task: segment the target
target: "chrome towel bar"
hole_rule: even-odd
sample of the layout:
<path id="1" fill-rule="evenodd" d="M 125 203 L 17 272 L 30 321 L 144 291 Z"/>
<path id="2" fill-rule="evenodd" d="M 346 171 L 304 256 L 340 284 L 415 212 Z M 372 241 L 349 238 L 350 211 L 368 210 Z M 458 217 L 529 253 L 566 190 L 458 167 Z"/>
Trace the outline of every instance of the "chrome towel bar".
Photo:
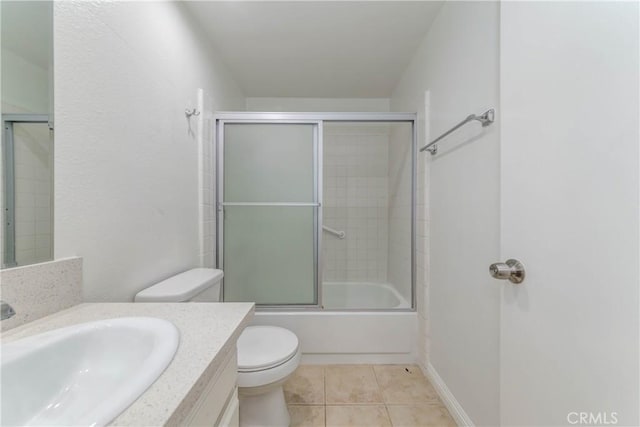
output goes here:
<path id="1" fill-rule="evenodd" d="M 328 232 L 336 236 L 340 239 L 344 239 L 346 237 L 346 233 L 343 231 L 336 230 L 332 228 L 325 226 L 323 226 L 323 230 Z"/>
<path id="2" fill-rule="evenodd" d="M 490 125 L 494 122 L 495 118 L 495 109 L 490 109 L 478 116 L 479 115 L 472 114 L 468 116 L 463 120 L 447 131 L 420 149 L 419 151 L 422 152 L 426 150 L 430 152 L 433 155 L 437 154 L 437 142 L 441 140 L 461 127 L 467 123 L 475 120 L 481 122 L 482 127 L 486 127 Z"/>

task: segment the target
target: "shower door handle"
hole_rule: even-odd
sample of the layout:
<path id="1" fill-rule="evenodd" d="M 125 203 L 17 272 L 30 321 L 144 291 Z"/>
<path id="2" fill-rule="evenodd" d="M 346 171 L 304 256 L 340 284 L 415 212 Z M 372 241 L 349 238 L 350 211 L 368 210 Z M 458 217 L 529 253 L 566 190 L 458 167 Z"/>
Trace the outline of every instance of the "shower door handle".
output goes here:
<path id="1" fill-rule="evenodd" d="M 495 263 L 490 265 L 489 270 L 490 273 L 493 278 L 504 280 L 508 280 L 515 284 L 518 284 L 524 281 L 525 276 L 525 272 L 524 265 L 519 261 L 514 259 L 510 259 L 503 263 Z"/>

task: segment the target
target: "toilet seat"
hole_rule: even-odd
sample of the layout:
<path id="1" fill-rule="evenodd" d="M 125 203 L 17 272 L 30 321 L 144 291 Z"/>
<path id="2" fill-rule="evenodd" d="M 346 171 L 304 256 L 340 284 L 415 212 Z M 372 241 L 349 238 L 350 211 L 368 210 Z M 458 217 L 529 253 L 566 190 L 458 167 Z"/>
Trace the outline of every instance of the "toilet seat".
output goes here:
<path id="1" fill-rule="evenodd" d="M 299 345 L 297 336 L 289 330 L 283 328 L 271 326 L 252 326 L 245 328 L 237 342 L 238 356 L 238 372 L 250 372 L 261 371 L 279 366 L 292 358 L 298 350 Z"/>
<path id="2" fill-rule="evenodd" d="M 237 342 L 238 364 L 238 374 L 237 383 L 241 394 L 249 392 L 259 392 L 259 387 L 272 385 L 279 382 L 283 382 L 293 373 L 300 363 L 301 353 L 297 337 L 294 333 L 286 329 L 272 326 L 251 326 L 244 330 Z M 253 390 L 246 390 L 253 387 Z"/>

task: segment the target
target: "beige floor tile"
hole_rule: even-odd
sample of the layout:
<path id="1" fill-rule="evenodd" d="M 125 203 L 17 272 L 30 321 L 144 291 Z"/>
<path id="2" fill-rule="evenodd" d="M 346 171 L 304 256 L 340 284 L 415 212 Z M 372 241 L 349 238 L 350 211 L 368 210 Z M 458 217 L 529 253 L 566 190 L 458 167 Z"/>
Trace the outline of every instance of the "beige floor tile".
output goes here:
<path id="1" fill-rule="evenodd" d="M 329 366 L 325 368 L 325 388 L 326 404 L 367 403 L 383 403 L 382 396 L 377 384 L 374 372 L 372 366 L 354 365 L 348 365 L 344 366 Z"/>
<path id="2" fill-rule="evenodd" d="M 290 427 L 325 427 L 325 407 L 322 405 L 289 405 L 288 408 L 291 419 Z"/>
<path id="3" fill-rule="evenodd" d="M 378 383 L 382 392 L 384 398 L 384 402 L 388 404 L 413 404 L 440 403 L 439 399 L 435 390 L 422 373 L 418 366 L 412 365 L 378 365 L 374 367 Z"/>
<path id="4" fill-rule="evenodd" d="M 454 421 L 445 407 L 439 404 L 424 404 L 420 405 L 386 405 L 393 427 L 456 427 L 457 425 Z"/>
<path id="5" fill-rule="evenodd" d="M 384 405 L 349 405 L 329 406 L 326 406 L 326 427 L 340 427 L 344 426 L 355 427 L 391 427 L 391 423 Z"/>
<path id="6" fill-rule="evenodd" d="M 300 365 L 292 377 L 284 384 L 284 389 L 285 399 L 288 404 L 324 404 L 325 400 L 324 381 L 324 366 Z"/>

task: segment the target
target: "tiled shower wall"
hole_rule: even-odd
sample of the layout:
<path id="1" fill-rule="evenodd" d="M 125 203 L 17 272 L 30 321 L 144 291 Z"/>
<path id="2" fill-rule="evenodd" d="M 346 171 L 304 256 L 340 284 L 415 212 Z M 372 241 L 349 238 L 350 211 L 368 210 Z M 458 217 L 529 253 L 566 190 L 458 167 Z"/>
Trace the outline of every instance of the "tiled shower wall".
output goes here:
<path id="1" fill-rule="evenodd" d="M 199 147 L 199 164 L 200 170 L 199 197 L 200 201 L 199 212 L 200 219 L 199 223 L 200 231 L 200 267 L 212 268 L 216 266 L 216 254 L 215 187 L 215 152 L 214 141 L 215 125 L 213 101 L 202 89 L 198 89 L 198 97 L 197 107 L 201 114 L 196 116 L 197 124 L 197 136 Z"/>
<path id="2" fill-rule="evenodd" d="M 387 282 L 389 181 L 388 175 L 389 153 L 389 126 L 385 124 L 347 123 L 324 123 L 324 150 L 323 165 L 324 183 L 323 206 L 323 224 L 334 229 L 346 232 L 346 238 L 342 240 L 327 232 L 323 232 L 323 281 L 328 282 Z"/>

